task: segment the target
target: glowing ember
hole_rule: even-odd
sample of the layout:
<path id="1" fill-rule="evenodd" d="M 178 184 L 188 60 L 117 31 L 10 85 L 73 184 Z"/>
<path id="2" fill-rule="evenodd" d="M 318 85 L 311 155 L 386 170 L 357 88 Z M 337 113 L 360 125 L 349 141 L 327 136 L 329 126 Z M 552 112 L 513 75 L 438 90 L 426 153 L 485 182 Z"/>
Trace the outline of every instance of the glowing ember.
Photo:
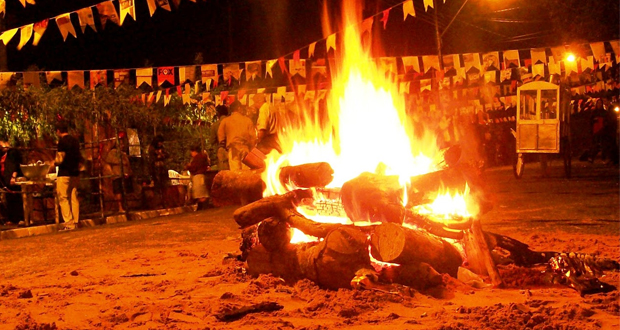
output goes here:
<path id="1" fill-rule="evenodd" d="M 469 194 L 470 190 L 467 184 L 463 193 L 455 192 L 452 193 L 448 190 L 438 192 L 436 197 L 432 203 L 414 207 L 414 211 L 423 215 L 430 215 L 433 220 L 442 221 L 446 223 L 455 221 L 455 219 L 459 219 L 468 218 L 477 215 L 478 211 L 477 205 L 471 198 Z"/>

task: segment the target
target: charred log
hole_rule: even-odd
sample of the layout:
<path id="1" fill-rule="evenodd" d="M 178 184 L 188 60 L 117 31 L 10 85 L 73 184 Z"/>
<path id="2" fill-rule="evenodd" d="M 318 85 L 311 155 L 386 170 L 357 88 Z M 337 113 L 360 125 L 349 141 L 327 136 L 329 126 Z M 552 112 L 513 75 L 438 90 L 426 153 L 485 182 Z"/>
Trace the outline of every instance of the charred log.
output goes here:
<path id="1" fill-rule="evenodd" d="M 259 244 L 257 226 L 251 226 L 244 229 L 241 234 L 242 240 L 240 245 L 241 257 L 242 262 L 246 260 L 250 251 Z"/>
<path id="2" fill-rule="evenodd" d="M 312 191 L 308 190 L 295 190 L 282 195 L 276 195 L 263 198 L 241 207 L 236 210 L 233 215 L 234 219 L 241 228 L 245 228 L 257 224 L 267 218 L 278 216 L 279 212 L 284 209 L 291 209 L 300 203 L 305 198 L 312 198 Z"/>
<path id="3" fill-rule="evenodd" d="M 223 312 L 215 315 L 216 319 L 220 321 L 227 322 L 234 321 L 240 319 L 246 315 L 251 313 L 268 312 L 277 311 L 283 309 L 283 306 L 275 302 L 261 302 L 261 303 L 245 306 L 228 311 Z"/>
<path id="4" fill-rule="evenodd" d="M 284 186 L 290 183 L 294 184 L 297 187 L 307 188 L 316 187 L 326 187 L 333 179 L 333 175 L 334 171 L 331 167 L 329 163 L 323 162 L 312 163 L 295 166 L 289 166 L 281 168 L 279 175 L 280 183 Z"/>
<path id="5" fill-rule="evenodd" d="M 326 223 L 317 222 L 307 218 L 298 212 L 294 209 L 290 208 L 279 209 L 279 219 L 280 219 L 286 222 L 291 226 L 303 232 L 304 234 L 320 238 L 325 238 L 329 232 L 343 225 L 340 224 Z"/>
<path id="6" fill-rule="evenodd" d="M 211 200 L 215 206 L 238 205 L 244 205 L 261 199 L 265 188 L 265 184 L 262 180 L 259 172 L 246 170 L 240 171 L 234 171 L 224 170 L 217 173 L 214 178 L 211 189 Z"/>
<path id="7" fill-rule="evenodd" d="M 392 223 L 384 223 L 376 227 L 371 235 L 371 252 L 374 258 L 380 261 L 393 263 L 397 263 L 403 265 L 414 265 L 425 262 L 441 273 L 447 273 L 456 278 L 458 268 L 462 263 L 462 257 L 453 245 L 422 230 L 414 230 Z"/>
<path id="8" fill-rule="evenodd" d="M 264 246 L 260 245 L 255 247 L 250 251 L 247 259 L 248 273 L 253 276 L 257 276 L 261 274 L 271 274 L 282 278 L 289 283 L 293 283 L 303 278 L 300 269 L 297 255 L 299 250 L 306 248 L 306 244 L 287 244 L 278 250 L 268 251 Z"/>
<path id="9" fill-rule="evenodd" d="M 419 263 L 415 264 L 394 266 L 382 269 L 379 279 L 384 282 L 393 283 L 397 283 L 408 286 L 420 291 L 430 288 L 438 286 L 443 284 L 443 276 L 427 263 Z"/>
<path id="10" fill-rule="evenodd" d="M 287 245 L 289 244 L 292 237 L 292 230 L 289 224 L 277 218 L 268 218 L 259 223 L 258 228 L 258 239 L 260 243 L 266 250 L 271 251 L 281 250 Z"/>
<path id="11" fill-rule="evenodd" d="M 402 223 L 404 216 L 404 208 L 402 205 L 403 190 L 396 176 L 383 176 L 366 172 L 353 179 L 344 183 L 340 191 L 343 206 L 348 217 L 354 221 L 372 221 Z"/>

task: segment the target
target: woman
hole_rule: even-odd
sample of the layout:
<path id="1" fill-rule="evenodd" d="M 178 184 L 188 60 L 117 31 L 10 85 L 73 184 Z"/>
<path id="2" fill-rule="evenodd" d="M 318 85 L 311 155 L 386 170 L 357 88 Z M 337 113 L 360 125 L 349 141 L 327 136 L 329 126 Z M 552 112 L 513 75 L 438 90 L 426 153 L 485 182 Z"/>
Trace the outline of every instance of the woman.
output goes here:
<path id="1" fill-rule="evenodd" d="M 209 193 L 206 183 L 206 174 L 210 169 L 210 160 L 207 154 L 203 152 L 199 146 L 192 146 L 190 149 L 190 153 L 192 157 L 192 161 L 184 168 L 190 172 L 192 185 L 192 197 L 198 204 L 198 210 L 204 209 L 209 207 L 208 203 Z"/>

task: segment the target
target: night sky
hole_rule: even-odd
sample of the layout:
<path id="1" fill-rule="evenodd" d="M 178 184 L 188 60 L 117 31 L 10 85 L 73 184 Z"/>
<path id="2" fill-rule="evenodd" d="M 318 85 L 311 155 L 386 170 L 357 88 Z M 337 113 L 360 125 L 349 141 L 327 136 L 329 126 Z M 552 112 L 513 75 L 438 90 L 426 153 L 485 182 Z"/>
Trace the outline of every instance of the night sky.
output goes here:
<path id="1" fill-rule="evenodd" d="M 322 39 L 321 16 L 323 4 L 329 9 L 335 23 L 341 0 L 312 1 L 308 0 L 199 0 L 195 3 L 185 0 L 170 12 L 158 8 L 153 17 L 149 16 L 146 0 L 136 0 L 136 22 L 129 16 L 121 27 L 109 22 L 103 31 L 94 9 L 98 33 L 88 28 L 83 34 L 76 14 L 71 17 L 79 37 L 68 36 L 64 43 L 55 21 L 51 21 L 38 46 L 32 46 L 30 41 L 20 52 L 15 48 L 19 42 L 19 31 L 7 47 L 9 72 L 29 69 L 48 70 L 77 70 L 131 68 L 158 66 L 178 66 L 195 64 L 196 53 L 201 53 L 203 64 L 273 59 L 290 53 L 297 49 L 302 49 L 302 58 L 307 52 L 307 44 Z M 443 54 L 558 46 L 565 43 L 582 43 L 619 39 L 620 30 L 618 0 L 469 0 L 443 38 Z M 367 0 L 363 16 L 368 17 L 394 5 L 385 31 L 377 15 L 373 28 L 375 56 L 436 55 L 433 10 L 425 14 L 421 0 L 414 0 L 417 16 L 403 21 L 401 1 L 389 0 Z M 102 2 L 87 0 L 36 0 L 37 4 L 23 8 L 18 0 L 7 0 L 6 30 Z M 439 25 L 444 28 L 463 4 L 463 0 L 447 0 L 439 8 Z M 318 43 L 317 52 L 325 48 Z"/>

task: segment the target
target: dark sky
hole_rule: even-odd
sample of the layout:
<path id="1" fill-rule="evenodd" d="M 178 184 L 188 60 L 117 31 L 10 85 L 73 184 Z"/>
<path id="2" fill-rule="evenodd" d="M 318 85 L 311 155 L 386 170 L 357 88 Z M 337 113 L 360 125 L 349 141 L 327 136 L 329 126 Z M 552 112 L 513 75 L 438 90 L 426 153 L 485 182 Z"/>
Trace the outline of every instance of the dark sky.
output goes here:
<path id="1" fill-rule="evenodd" d="M 150 18 L 145 0 L 136 0 L 136 21 L 127 16 L 123 26 L 119 27 L 109 22 L 103 31 L 95 11 L 98 33 L 88 29 L 82 34 L 75 13 L 72 18 L 78 37 L 69 36 L 65 43 L 56 25 L 52 20 L 38 47 L 27 44 L 20 52 L 15 49 L 19 41 L 19 32 L 7 46 L 9 71 L 20 71 L 36 65 L 40 70 L 80 70 L 192 65 L 197 53 L 202 53 L 202 63 L 222 63 L 272 59 L 292 52 L 322 38 L 321 15 L 324 2 L 334 17 L 338 15 L 340 0 L 199 0 L 195 3 L 183 0 L 179 7 L 170 12 L 159 9 Z M 443 53 L 480 52 L 490 50 L 523 49 L 557 45 L 574 42 L 582 43 L 617 39 L 620 32 L 618 0 L 469 0 L 443 38 Z M 397 0 L 366 0 L 364 16 L 369 16 L 386 8 L 396 5 L 391 11 L 387 29 L 383 30 L 378 16 L 373 28 L 375 49 L 388 56 L 436 54 L 433 12 L 425 13 L 420 0 L 414 0 L 417 16 L 403 21 L 402 7 Z M 101 2 L 88 0 L 38 0 L 36 5 L 23 8 L 18 0 L 7 0 L 6 29 L 34 22 Z M 461 6 L 464 0 L 447 0 L 438 9 L 440 27 L 444 28 Z"/>

